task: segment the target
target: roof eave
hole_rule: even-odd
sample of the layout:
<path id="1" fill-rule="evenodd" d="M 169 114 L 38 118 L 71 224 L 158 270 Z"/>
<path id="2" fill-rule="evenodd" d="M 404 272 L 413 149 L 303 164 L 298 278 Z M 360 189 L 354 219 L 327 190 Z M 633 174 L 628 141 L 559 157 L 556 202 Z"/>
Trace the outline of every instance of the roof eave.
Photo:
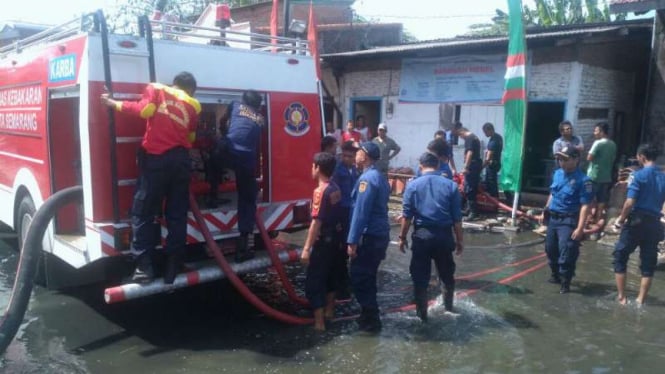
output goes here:
<path id="1" fill-rule="evenodd" d="M 651 10 L 665 9 L 665 0 L 648 0 L 646 1 L 618 2 L 614 2 L 610 3 L 609 8 L 611 13 L 639 12 L 647 12 Z"/>

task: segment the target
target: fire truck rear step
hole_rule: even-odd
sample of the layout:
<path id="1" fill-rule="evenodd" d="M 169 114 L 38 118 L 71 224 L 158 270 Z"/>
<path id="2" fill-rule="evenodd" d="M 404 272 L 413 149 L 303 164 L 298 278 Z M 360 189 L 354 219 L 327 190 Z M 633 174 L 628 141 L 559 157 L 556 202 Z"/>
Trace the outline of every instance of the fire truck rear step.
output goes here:
<path id="1" fill-rule="evenodd" d="M 188 271 L 177 275 L 173 284 L 168 285 L 164 283 L 162 278 L 158 278 L 148 283 L 141 284 L 135 283 L 130 283 L 108 288 L 104 292 L 104 298 L 107 304 L 111 304 L 161 293 L 171 292 L 175 290 L 221 279 L 226 278 L 225 274 L 213 260 L 207 260 L 195 263 L 187 263 Z M 230 265 L 236 274 L 244 274 L 256 271 L 269 266 L 272 264 L 270 257 L 266 255 L 241 263 L 235 263 Z M 293 250 L 281 251 L 278 255 L 281 262 L 285 263 L 298 261 L 300 254 L 300 250 Z"/>

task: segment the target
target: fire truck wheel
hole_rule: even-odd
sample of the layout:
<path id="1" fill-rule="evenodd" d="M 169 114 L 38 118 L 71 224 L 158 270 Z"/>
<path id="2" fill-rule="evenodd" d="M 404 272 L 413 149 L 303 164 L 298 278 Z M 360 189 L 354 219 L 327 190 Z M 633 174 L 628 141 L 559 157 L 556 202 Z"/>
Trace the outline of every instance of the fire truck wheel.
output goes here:
<path id="1" fill-rule="evenodd" d="M 35 214 L 36 210 L 34 203 L 32 199 L 29 195 L 25 195 L 21 201 L 18 208 L 17 220 L 16 229 L 18 240 L 18 246 L 19 250 L 23 247 L 30 223 L 31 223 Z"/>
<path id="2" fill-rule="evenodd" d="M 16 228 L 18 245 L 17 249 L 21 253 L 31 223 L 32 223 L 36 210 L 33 200 L 29 195 L 24 196 L 19 205 L 18 211 Z M 37 271 L 34 278 L 34 283 L 45 288 L 47 284 L 46 277 L 46 267 L 45 258 L 40 248 L 39 254 L 40 253 L 37 265 Z"/>

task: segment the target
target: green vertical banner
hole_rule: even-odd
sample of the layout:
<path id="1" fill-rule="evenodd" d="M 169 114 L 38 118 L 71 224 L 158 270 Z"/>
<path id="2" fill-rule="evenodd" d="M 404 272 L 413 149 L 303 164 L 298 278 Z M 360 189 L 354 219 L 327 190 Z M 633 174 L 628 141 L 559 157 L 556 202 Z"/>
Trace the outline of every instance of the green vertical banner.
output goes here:
<path id="1" fill-rule="evenodd" d="M 526 114 L 526 46 L 522 15 L 522 0 L 508 0 L 509 10 L 509 34 L 508 55 L 506 65 L 505 88 L 502 100 L 504 107 L 504 149 L 502 155 L 502 163 L 500 185 L 503 190 L 517 192 L 521 190 L 523 156 L 524 148 L 523 144 Z"/>

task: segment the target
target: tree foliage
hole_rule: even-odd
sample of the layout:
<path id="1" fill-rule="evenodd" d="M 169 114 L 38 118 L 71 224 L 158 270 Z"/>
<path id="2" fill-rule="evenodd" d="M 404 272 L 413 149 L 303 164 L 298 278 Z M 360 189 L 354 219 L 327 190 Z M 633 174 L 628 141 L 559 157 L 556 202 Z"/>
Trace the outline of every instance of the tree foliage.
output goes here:
<path id="1" fill-rule="evenodd" d="M 526 27 L 533 26 L 548 27 L 552 26 L 604 22 L 608 22 L 625 19 L 625 14 L 610 15 L 609 8 L 606 1 L 601 5 L 598 0 L 535 0 L 535 8 L 524 5 L 522 15 Z M 502 35 L 507 34 L 509 17 L 507 13 L 497 8 L 491 23 L 487 23 L 471 25 L 469 34 L 475 36 Z"/>
<path id="2" fill-rule="evenodd" d="M 109 23 L 110 29 L 115 32 L 128 33 L 136 33 L 136 18 L 141 15 L 150 15 L 157 10 L 171 18 L 184 23 L 191 22 L 197 19 L 198 17 L 209 4 L 226 3 L 233 7 L 248 5 L 262 1 L 263 0 L 159 0 L 121 0 L 116 7 L 106 12 L 106 17 Z"/>

